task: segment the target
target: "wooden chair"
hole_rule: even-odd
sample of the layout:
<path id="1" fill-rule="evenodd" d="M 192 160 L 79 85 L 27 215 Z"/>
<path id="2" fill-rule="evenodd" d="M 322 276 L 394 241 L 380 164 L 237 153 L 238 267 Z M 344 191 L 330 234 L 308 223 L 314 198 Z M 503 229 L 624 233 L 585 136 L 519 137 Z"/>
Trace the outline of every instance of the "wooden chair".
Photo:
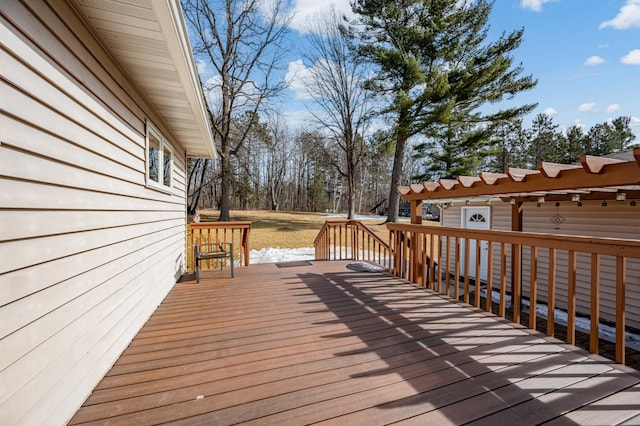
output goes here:
<path id="1" fill-rule="evenodd" d="M 199 284 L 199 263 L 202 261 L 214 259 L 221 259 L 221 270 L 223 265 L 223 259 L 228 258 L 230 261 L 231 277 L 234 278 L 233 243 L 211 243 L 209 244 L 194 245 L 194 258 L 196 281 Z M 225 249 L 226 246 L 229 249 Z"/>

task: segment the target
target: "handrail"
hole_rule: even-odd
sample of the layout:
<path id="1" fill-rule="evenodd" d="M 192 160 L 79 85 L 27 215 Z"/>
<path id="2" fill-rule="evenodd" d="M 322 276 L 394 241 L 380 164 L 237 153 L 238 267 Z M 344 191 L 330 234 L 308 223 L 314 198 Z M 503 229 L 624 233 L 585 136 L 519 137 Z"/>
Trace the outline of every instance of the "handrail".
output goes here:
<path id="1" fill-rule="evenodd" d="M 389 267 L 390 253 L 389 245 L 376 235 L 373 231 L 360 221 L 354 220 L 334 220 L 325 222 L 314 242 L 315 252 L 315 258 L 319 260 L 362 260 L 388 268 Z"/>
<path id="2" fill-rule="evenodd" d="M 470 293 L 474 293 L 473 304 L 480 309 L 480 287 L 486 288 L 486 311 L 493 309 L 492 295 L 494 274 L 500 281 L 497 290 L 500 294 L 498 312 L 503 318 L 506 314 L 507 296 L 507 281 L 511 284 L 513 319 L 519 324 L 523 299 L 529 298 L 529 328 L 536 329 L 536 307 L 538 302 L 546 302 L 548 306 L 547 335 L 554 336 L 554 308 L 567 310 L 567 343 L 575 344 L 576 319 L 581 310 L 591 318 L 590 352 L 597 354 L 600 318 L 616 323 L 615 360 L 624 364 L 625 353 L 627 260 L 632 259 L 636 270 L 640 256 L 640 241 L 506 231 L 481 230 L 402 224 L 389 224 L 392 259 L 391 273 L 443 294 L 451 295 L 457 299 L 461 296 L 466 303 L 470 303 Z M 612 312 L 605 311 L 599 301 L 607 293 L 616 294 L 608 303 L 615 305 Z M 424 247 L 438 247 L 439 262 L 427 255 Z M 481 264 L 486 261 L 487 277 L 482 281 Z M 616 276 L 607 281 L 603 279 L 605 269 Z M 476 279 L 471 287 L 470 270 L 474 266 Z M 587 283 L 581 287 L 578 275 Z M 541 250 L 547 251 L 546 260 Z M 475 266 L 469 260 L 475 257 Z"/>
<path id="3" fill-rule="evenodd" d="M 193 255 L 194 245 L 199 244 L 224 243 L 232 243 L 234 248 L 234 253 L 233 258 L 238 259 L 236 266 L 248 266 L 250 263 L 249 255 L 250 247 L 250 240 L 249 240 L 251 225 L 251 221 L 237 221 L 233 222 L 193 222 L 188 225 L 187 238 L 187 270 L 194 270 Z M 215 261 L 206 261 L 201 263 L 202 269 L 213 268 L 218 266 Z"/>

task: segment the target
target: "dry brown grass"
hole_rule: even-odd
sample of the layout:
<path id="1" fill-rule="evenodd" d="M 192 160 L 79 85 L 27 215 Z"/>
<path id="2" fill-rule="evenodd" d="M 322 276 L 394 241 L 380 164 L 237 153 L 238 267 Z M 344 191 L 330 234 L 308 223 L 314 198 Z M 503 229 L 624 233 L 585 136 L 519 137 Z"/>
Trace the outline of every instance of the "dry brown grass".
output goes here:
<path id="1" fill-rule="evenodd" d="M 250 248 L 258 250 L 262 248 L 274 247 L 287 248 L 313 247 L 314 241 L 325 221 L 339 218 L 320 213 L 296 212 L 250 211 L 230 211 L 232 221 L 252 221 L 250 236 Z M 383 241 L 388 241 L 388 231 L 382 219 L 366 219 L 361 221 L 373 230 Z M 219 212 L 212 210 L 200 211 L 202 221 L 217 220 Z"/>

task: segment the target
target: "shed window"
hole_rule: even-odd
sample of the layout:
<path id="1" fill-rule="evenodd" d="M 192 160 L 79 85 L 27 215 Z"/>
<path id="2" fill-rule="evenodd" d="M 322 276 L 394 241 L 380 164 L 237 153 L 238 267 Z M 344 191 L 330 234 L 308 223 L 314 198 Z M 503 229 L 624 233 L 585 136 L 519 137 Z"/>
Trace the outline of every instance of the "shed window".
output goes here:
<path id="1" fill-rule="evenodd" d="M 470 222 L 474 222 L 479 223 L 477 222 L 484 223 L 486 222 L 486 219 L 484 215 L 477 213 L 471 216 L 469 220 Z"/>
<path id="2" fill-rule="evenodd" d="M 173 159 L 173 150 L 167 141 L 151 123 L 147 122 L 147 184 L 152 187 L 160 189 L 170 190 L 171 186 Z"/>

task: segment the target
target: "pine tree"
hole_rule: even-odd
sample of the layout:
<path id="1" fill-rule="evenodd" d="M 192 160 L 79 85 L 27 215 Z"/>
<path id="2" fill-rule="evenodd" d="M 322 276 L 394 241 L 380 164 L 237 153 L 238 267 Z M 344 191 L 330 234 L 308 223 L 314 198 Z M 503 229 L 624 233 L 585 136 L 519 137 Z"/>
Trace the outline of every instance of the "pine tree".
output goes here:
<path id="1" fill-rule="evenodd" d="M 486 0 L 461 2 L 457 0 L 353 0 L 352 7 L 358 17 L 355 23 L 361 45 L 359 52 L 377 67 L 374 77 L 367 81 L 367 87 L 375 92 L 386 103 L 380 112 L 388 118 L 393 134 L 395 145 L 394 164 L 391 179 L 388 222 L 397 222 L 399 198 L 396 188 L 401 182 L 402 164 L 408 139 L 424 132 L 439 124 L 450 126 L 475 126 L 482 131 L 470 138 L 467 132 L 454 132 L 464 136 L 466 142 L 474 142 L 479 135 L 488 139 L 492 129 L 492 123 L 523 115 L 532 109 L 533 105 L 505 109 L 485 116 L 477 110 L 483 105 L 508 99 L 520 92 L 534 87 L 536 83 L 531 77 L 521 77 L 522 66 L 514 66 L 510 54 L 521 44 L 523 29 L 503 36 L 494 43 L 487 41 L 488 18 L 492 5 Z"/>

